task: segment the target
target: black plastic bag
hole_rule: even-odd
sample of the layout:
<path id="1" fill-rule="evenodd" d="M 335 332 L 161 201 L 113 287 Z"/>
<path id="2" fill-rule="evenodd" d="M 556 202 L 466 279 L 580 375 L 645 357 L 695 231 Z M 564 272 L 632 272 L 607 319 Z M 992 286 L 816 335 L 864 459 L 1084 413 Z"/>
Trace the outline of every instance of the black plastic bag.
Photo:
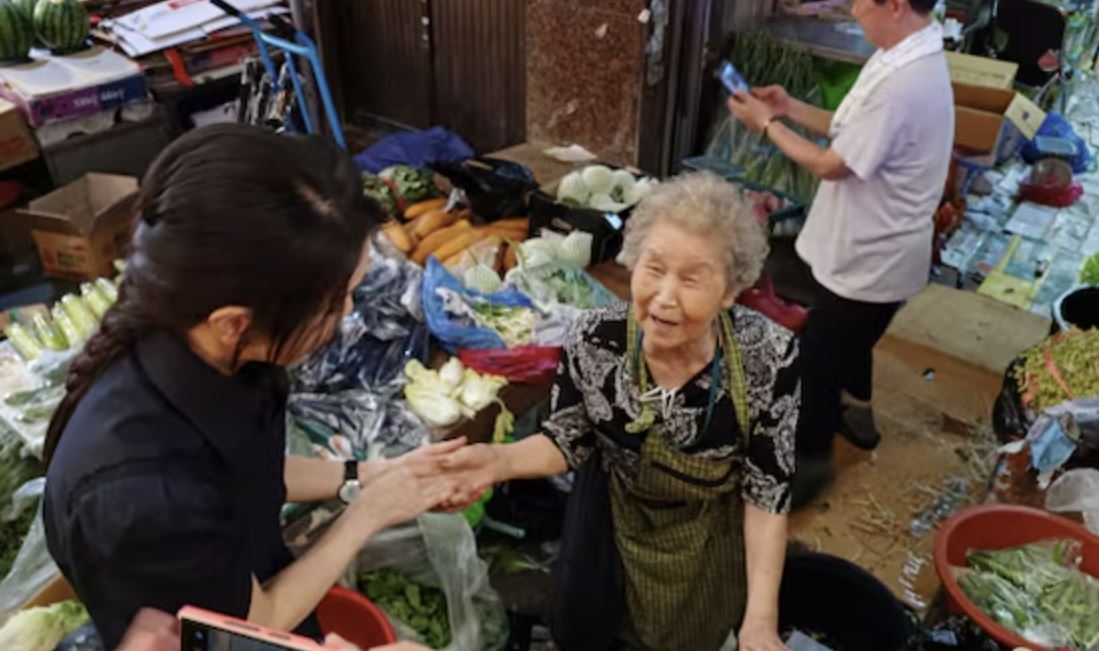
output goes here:
<path id="1" fill-rule="evenodd" d="M 454 186 L 464 191 L 474 213 L 488 221 L 511 217 L 528 215 L 528 194 L 537 188 L 537 183 L 530 169 L 517 163 L 486 157 L 476 157 L 459 164 L 441 163 L 434 166 L 435 171 L 449 179 Z"/>
<path id="2" fill-rule="evenodd" d="M 958 615 L 949 618 L 934 628 L 923 628 L 908 640 L 901 651 L 1000 651 L 1001 647 L 986 633 L 965 616 Z"/>
<path id="3" fill-rule="evenodd" d="M 1016 377 L 1017 371 L 1024 365 L 1024 360 L 1021 356 L 1014 359 L 1008 366 L 1005 372 L 1001 391 L 994 403 L 992 413 L 992 426 L 999 440 L 1003 443 L 1024 438 L 1031 424 L 1027 411 L 1022 401 L 1022 392 Z"/>
<path id="4" fill-rule="evenodd" d="M 557 582 L 552 627 L 554 642 L 561 651 L 580 651 L 611 648 L 625 611 L 622 563 L 613 534 L 609 487 L 610 478 L 600 462 L 600 455 L 596 453 L 577 471 L 566 509 L 560 548 L 555 574 Z"/>

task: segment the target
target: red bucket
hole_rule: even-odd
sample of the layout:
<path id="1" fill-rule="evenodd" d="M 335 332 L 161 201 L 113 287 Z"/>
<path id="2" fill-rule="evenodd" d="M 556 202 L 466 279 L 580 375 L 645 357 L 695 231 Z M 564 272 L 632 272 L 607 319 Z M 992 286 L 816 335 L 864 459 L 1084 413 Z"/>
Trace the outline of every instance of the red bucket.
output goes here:
<path id="1" fill-rule="evenodd" d="M 1067 519 L 1033 508 L 1009 505 L 985 505 L 964 510 L 947 521 L 940 529 L 936 537 L 934 549 L 934 560 L 937 573 L 948 595 L 948 606 L 954 612 L 962 612 L 1000 643 L 1012 648 L 1022 647 L 1034 651 L 1055 651 L 1029 642 L 998 624 L 971 602 L 955 580 L 950 568 L 965 566 L 965 554 L 972 549 L 995 550 L 1025 545 L 1051 539 L 1072 539 L 1083 543 L 1081 570 L 1094 577 L 1099 577 L 1099 539 L 1081 526 Z"/>
<path id="2" fill-rule="evenodd" d="M 356 592 L 336 585 L 325 595 L 315 611 L 322 631 L 326 634 L 334 633 L 365 651 L 374 647 L 395 643 L 397 639 L 393 628 L 383 612 L 372 602 L 364 596 Z"/>

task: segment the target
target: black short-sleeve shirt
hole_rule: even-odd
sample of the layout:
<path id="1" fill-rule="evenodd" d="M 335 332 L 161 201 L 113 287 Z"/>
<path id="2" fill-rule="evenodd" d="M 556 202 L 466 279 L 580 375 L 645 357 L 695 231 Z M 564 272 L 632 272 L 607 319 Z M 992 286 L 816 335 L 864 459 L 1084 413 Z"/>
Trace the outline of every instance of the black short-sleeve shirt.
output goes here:
<path id="1" fill-rule="evenodd" d="M 44 506 L 44 519 L 49 551 L 87 608 L 107 648 L 115 648 L 135 615 L 144 606 L 174 614 L 183 605 L 192 605 L 243 618 L 249 610 L 253 574 L 262 584 L 294 561 L 281 536 L 280 513 L 286 494 L 284 476 L 286 380 L 283 369 L 270 365 L 250 364 L 232 377 L 224 376 L 195 356 L 180 338 L 164 332 L 145 337 L 97 378 L 68 423 L 48 469 Z M 319 632 L 312 617 L 297 632 L 316 637 Z"/>

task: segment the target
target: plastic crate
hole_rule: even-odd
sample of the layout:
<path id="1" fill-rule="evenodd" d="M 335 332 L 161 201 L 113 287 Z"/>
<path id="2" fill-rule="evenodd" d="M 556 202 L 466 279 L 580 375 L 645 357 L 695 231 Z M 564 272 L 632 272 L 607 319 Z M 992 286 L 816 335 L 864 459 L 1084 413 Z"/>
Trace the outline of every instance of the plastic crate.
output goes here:
<path id="1" fill-rule="evenodd" d="M 769 192 L 786 201 L 788 205 L 784 209 L 771 213 L 768 217 L 769 223 L 773 226 L 778 223 L 796 219 L 804 219 L 807 213 L 805 205 L 789 194 L 742 179 L 743 169 L 717 157 L 709 156 L 699 156 L 685 159 L 681 163 L 682 167 L 692 170 L 713 172 L 728 181 L 746 189 L 759 192 Z"/>

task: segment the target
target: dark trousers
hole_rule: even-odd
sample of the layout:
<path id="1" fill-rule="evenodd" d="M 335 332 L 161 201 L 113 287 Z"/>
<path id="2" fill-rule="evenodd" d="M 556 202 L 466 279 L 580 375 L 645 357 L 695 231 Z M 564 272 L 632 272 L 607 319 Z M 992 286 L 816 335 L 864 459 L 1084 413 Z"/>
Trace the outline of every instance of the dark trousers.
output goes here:
<path id="1" fill-rule="evenodd" d="M 802 374 L 802 401 L 796 440 L 798 453 L 814 456 L 830 453 L 834 434 L 839 430 L 842 411 L 841 392 L 845 391 L 857 400 L 870 402 L 872 391 L 873 348 L 884 334 L 901 303 L 868 303 L 843 298 L 815 282 L 815 299 L 800 339 L 800 362 Z"/>

